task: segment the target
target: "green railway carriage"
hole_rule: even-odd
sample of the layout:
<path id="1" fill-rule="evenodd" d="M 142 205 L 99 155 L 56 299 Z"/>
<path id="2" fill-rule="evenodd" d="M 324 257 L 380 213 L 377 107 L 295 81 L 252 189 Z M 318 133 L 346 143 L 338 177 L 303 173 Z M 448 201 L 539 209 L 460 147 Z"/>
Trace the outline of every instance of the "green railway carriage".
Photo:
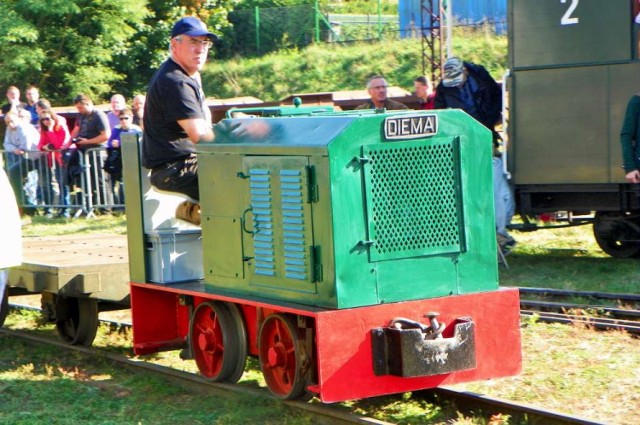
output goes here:
<path id="1" fill-rule="evenodd" d="M 216 125 L 216 143 L 197 144 L 202 222 L 200 229 L 179 228 L 161 210 L 173 211 L 181 196 L 159 192 L 148 184 L 148 171 L 140 168 L 138 140 L 123 140 L 134 345 L 136 355 L 178 348 L 194 358 L 202 375 L 214 381 L 237 381 L 243 373 L 247 355 L 257 357 L 269 389 L 279 398 L 292 399 L 310 392 L 326 403 L 431 387 L 439 385 L 516 374 L 521 366 L 518 292 L 514 289 L 499 289 L 492 183 L 491 133 L 462 111 L 365 111 L 336 113 L 302 108 L 292 109 L 264 109 L 265 116 L 229 118 Z"/>
<path id="2" fill-rule="evenodd" d="M 595 210 L 594 229 L 596 239 L 605 252 L 617 257 L 640 256 L 640 189 L 625 182 L 620 143 L 620 131 L 627 103 L 631 96 L 640 91 L 640 63 L 638 59 L 638 24 L 634 24 L 632 1 L 625 0 L 510 0 L 508 4 L 509 34 L 509 136 L 508 167 L 513 176 L 519 211 L 526 217 L 561 211 L 568 212 L 569 219 Z"/>

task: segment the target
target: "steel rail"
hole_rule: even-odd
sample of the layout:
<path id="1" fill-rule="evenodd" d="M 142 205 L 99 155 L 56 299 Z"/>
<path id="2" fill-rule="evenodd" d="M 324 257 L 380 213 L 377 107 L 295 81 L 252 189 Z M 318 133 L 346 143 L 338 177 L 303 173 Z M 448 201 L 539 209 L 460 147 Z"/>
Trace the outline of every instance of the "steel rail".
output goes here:
<path id="1" fill-rule="evenodd" d="M 114 362 L 125 367 L 161 375 L 169 379 L 208 390 L 224 396 L 231 392 L 240 396 L 261 397 L 277 400 L 265 390 L 260 390 L 246 387 L 237 384 L 219 383 L 210 382 L 198 375 L 160 365 L 132 359 L 120 354 L 110 353 L 104 350 L 88 347 L 71 345 L 45 337 L 35 335 L 22 331 L 0 328 L 0 334 L 6 335 L 40 344 L 45 344 L 90 356 L 97 356 Z M 328 405 L 311 404 L 303 401 L 284 401 L 282 402 L 294 410 L 302 411 L 314 417 L 314 422 L 337 424 L 394 425 L 391 423 L 342 411 L 335 407 Z"/>
<path id="2" fill-rule="evenodd" d="M 487 414 L 510 414 L 510 423 L 521 423 L 555 425 L 573 424 L 584 425 L 604 425 L 601 422 L 536 407 L 466 391 L 461 391 L 446 387 L 439 387 L 432 390 L 428 390 L 422 391 L 429 397 L 429 391 L 439 399 L 452 401 L 458 409 L 469 411 L 479 409 Z"/>
<path id="3" fill-rule="evenodd" d="M 521 296 L 526 294 L 535 295 L 565 296 L 580 297 L 600 299 L 617 300 L 635 303 L 640 303 L 640 294 L 624 293 L 613 293 L 594 291 L 582 291 L 546 288 L 514 287 L 519 290 Z"/>
<path id="4" fill-rule="evenodd" d="M 633 321 L 595 317 L 591 317 L 580 315 L 536 311 L 528 310 L 521 310 L 521 316 L 537 316 L 538 320 L 551 323 L 557 323 L 570 324 L 581 323 L 599 330 L 623 330 L 632 334 L 640 334 L 640 323 L 637 321 Z"/>
<path id="5" fill-rule="evenodd" d="M 632 309 L 626 309 L 610 307 L 598 305 L 579 304 L 528 300 L 520 300 L 520 308 L 523 310 L 550 311 L 557 312 L 562 312 L 579 310 L 590 311 L 595 311 L 595 313 L 601 315 L 603 314 L 610 318 L 633 320 L 640 321 L 640 310 Z"/>

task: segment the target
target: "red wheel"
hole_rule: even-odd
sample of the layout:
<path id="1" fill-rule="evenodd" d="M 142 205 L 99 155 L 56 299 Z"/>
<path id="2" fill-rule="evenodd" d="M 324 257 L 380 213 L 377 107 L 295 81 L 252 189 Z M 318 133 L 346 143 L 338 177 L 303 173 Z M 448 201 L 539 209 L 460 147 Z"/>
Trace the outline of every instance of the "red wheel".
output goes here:
<path id="1" fill-rule="evenodd" d="M 237 377 L 238 362 L 242 344 L 236 336 L 237 323 L 228 307 L 218 302 L 204 302 L 199 305 L 194 312 L 190 324 L 189 338 L 192 353 L 201 374 L 206 378 L 216 382 L 230 381 L 232 377 L 237 381 L 241 375 Z M 244 342 L 246 354 L 246 336 Z M 245 359 L 241 360 L 243 367 Z"/>
<path id="2" fill-rule="evenodd" d="M 259 359 L 261 369 L 268 387 L 273 394 L 280 399 L 287 400 L 299 398 L 305 393 L 305 384 L 304 373 L 301 367 L 300 339 L 298 336 L 296 323 L 291 317 L 275 314 L 267 317 L 261 327 L 259 337 Z"/>

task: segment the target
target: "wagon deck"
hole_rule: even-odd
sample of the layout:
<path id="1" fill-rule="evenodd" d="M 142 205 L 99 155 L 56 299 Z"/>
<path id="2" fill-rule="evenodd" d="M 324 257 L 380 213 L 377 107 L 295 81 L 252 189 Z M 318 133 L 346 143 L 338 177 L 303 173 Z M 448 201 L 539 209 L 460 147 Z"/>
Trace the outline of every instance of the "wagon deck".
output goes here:
<path id="1" fill-rule="evenodd" d="M 124 301 L 128 295 L 128 261 L 127 240 L 125 235 L 63 235 L 57 236 L 23 238 L 23 264 L 10 270 L 9 280 L 12 286 L 23 288 L 30 292 L 40 292 L 44 291 L 71 296 L 86 296 L 103 300 L 119 302 Z"/>

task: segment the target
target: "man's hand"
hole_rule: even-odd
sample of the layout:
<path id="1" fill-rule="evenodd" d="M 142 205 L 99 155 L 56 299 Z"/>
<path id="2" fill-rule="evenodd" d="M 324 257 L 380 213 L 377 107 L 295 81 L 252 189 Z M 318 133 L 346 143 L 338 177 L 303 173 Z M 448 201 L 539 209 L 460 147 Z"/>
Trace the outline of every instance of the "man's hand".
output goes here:
<path id="1" fill-rule="evenodd" d="M 230 132 L 231 136 L 237 138 L 248 137 L 254 139 L 258 139 L 266 137 L 271 132 L 271 127 L 263 120 L 258 120 L 248 119 L 246 120 L 242 120 L 238 122 L 234 122 L 230 127 Z"/>
<path id="2" fill-rule="evenodd" d="M 626 174 L 626 176 L 625 176 L 628 182 L 633 183 L 640 183 L 640 171 L 638 170 L 634 170 Z"/>

